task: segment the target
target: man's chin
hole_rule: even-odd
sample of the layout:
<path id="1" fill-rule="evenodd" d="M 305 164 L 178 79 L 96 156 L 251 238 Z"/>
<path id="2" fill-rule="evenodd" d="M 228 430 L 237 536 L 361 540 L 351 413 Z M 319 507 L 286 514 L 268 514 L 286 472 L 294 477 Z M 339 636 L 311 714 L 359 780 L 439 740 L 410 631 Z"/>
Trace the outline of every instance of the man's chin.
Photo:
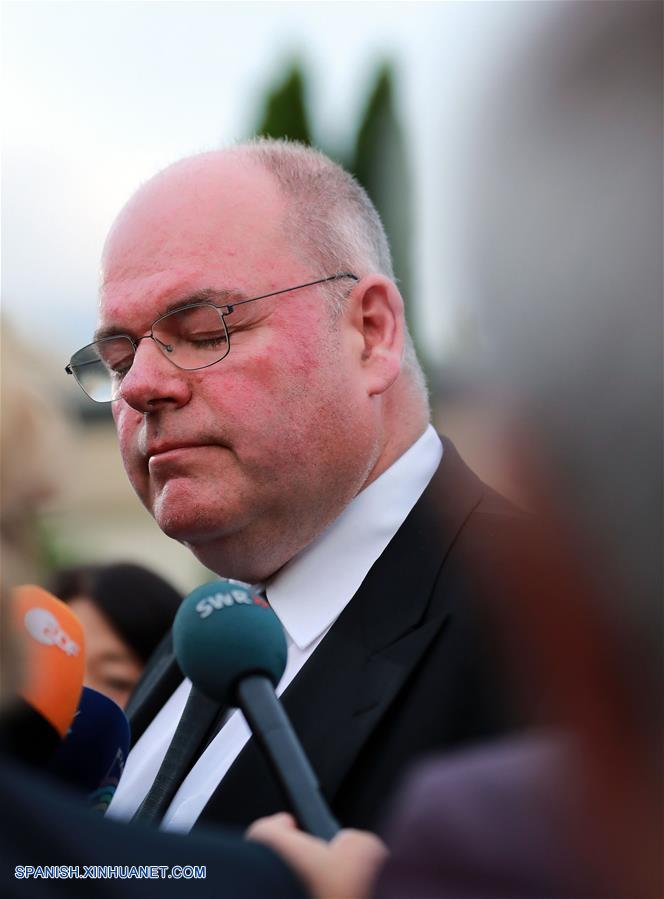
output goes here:
<path id="1" fill-rule="evenodd" d="M 263 574 L 256 569 L 257 562 L 253 553 L 247 548 L 255 545 L 255 541 L 248 541 L 248 534 L 251 530 L 242 527 L 242 522 L 236 521 L 237 517 L 229 516 L 222 518 L 218 509 L 206 515 L 202 512 L 196 515 L 186 515 L 181 512 L 175 513 L 161 508 L 155 518 L 162 531 L 169 537 L 186 546 L 202 565 L 220 576 L 234 578 L 252 583 L 262 578 Z"/>
<path id="2" fill-rule="evenodd" d="M 225 509 L 217 499 L 212 503 L 186 489 L 178 489 L 178 485 L 169 484 L 156 498 L 152 506 L 151 512 L 161 530 L 169 537 L 193 548 L 197 545 L 222 538 L 235 530 L 237 524 L 235 520 L 238 516 L 229 509 Z"/>
<path id="3" fill-rule="evenodd" d="M 218 519 L 210 520 L 205 516 L 187 511 L 186 513 L 159 509 L 153 513 L 158 526 L 167 536 L 192 548 L 198 544 L 223 536 L 224 529 Z"/>

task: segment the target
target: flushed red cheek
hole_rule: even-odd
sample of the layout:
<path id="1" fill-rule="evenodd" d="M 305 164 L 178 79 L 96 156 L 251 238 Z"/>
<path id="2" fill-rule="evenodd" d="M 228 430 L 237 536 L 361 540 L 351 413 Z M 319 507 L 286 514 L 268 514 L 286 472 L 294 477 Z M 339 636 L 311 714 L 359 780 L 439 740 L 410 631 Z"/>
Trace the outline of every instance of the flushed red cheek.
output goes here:
<path id="1" fill-rule="evenodd" d="M 272 409 L 278 404 L 284 381 L 288 378 L 286 366 L 276 351 L 270 352 L 255 353 L 242 359 L 240 364 L 228 366 L 214 375 L 208 374 L 207 379 L 201 378 L 197 386 L 199 395 L 204 396 L 207 406 L 223 421 L 226 416 L 234 417 L 238 412 L 248 413 L 260 406 Z"/>

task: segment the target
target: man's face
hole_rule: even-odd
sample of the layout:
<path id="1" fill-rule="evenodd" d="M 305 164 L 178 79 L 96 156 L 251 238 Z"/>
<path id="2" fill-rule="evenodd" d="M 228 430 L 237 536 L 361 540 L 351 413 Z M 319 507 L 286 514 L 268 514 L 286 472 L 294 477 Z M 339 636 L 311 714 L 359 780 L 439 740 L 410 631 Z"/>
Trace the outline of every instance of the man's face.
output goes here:
<path id="1" fill-rule="evenodd" d="M 203 563 L 222 574 L 250 580 L 266 578 L 329 524 L 364 484 L 375 453 L 375 435 L 361 378 L 360 347 L 356 335 L 344 316 L 334 323 L 319 286 L 238 307 L 227 319 L 230 335 L 230 353 L 213 367 L 187 372 L 173 366 L 152 340 L 141 340 L 132 366 L 122 382 L 121 399 L 112 404 L 123 461 L 133 487 L 167 535 L 188 544 Z M 257 166 L 229 155 L 213 162 L 201 156 L 167 171 L 141 190 L 121 214 L 105 246 L 99 326 L 115 327 L 135 338 L 148 333 L 152 322 L 174 303 L 187 300 L 205 290 L 237 290 L 249 298 L 335 273 L 316 271 L 285 238 L 281 225 L 287 209 L 270 176 Z"/>

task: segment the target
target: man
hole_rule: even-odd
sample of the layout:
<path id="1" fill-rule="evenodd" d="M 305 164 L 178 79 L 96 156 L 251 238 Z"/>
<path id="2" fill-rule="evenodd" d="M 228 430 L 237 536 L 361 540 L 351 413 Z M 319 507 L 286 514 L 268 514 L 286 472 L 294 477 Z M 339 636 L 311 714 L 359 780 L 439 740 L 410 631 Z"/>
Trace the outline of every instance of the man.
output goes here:
<path id="1" fill-rule="evenodd" d="M 366 194 L 348 174 L 319 153 L 296 145 L 267 141 L 201 155 L 176 163 L 143 186 L 120 213 L 104 249 L 99 328 L 95 343 L 73 355 L 69 368 L 92 399 L 111 400 L 125 468 L 137 493 L 164 532 L 187 545 L 204 564 L 221 575 L 262 585 L 289 638 L 288 664 L 278 690 L 335 813 L 345 826 L 374 826 L 383 799 L 403 765 L 422 752 L 492 735 L 511 722 L 484 624 L 475 609 L 481 602 L 466 562 L 481 570 L 483 554 L 501 552 L 515 528 L 516 514 L 466 468 L 449 442 L 442 443 L 430 426 L 425 385 L 407 333 L 383 227 Z M 252 741 L 238 712 L 223 723 L 178 791 L 163 821 L 166 827 L 188 831 L 197 821 L 245 824 L 284 807 L 284 801 Z M 130 818 L 150 788 L 190 692 L 168 647 L 148 672 L 128 708 L 136 742 L 110 813 Z"/>

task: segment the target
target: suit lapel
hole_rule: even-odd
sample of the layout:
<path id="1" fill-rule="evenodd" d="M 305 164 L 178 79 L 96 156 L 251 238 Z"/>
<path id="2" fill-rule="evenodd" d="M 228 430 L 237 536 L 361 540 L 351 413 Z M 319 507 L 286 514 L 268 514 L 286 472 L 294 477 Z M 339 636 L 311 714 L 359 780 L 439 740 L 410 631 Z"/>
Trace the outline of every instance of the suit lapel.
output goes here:
<path id="1" fill-rule="evenodd" d="M 444 441 L 444 456 L 434 478 L 380 558 L 374 564 L 356 594 L 281 699 L 317 775 L 324 795 L 331 801 L 361 749 L 398 694 L 404 682 L 450 615 L 445 603 L 430 608 L 431 595 L 446 556 L 462 524 L 481 498 L 483 485 L 464 464 L 449 441 Z M 242 751 L 205 808 L 199 822 L 222 821 L 239 824 L 283 808 L 283 798 L 253 739 Z"/>

